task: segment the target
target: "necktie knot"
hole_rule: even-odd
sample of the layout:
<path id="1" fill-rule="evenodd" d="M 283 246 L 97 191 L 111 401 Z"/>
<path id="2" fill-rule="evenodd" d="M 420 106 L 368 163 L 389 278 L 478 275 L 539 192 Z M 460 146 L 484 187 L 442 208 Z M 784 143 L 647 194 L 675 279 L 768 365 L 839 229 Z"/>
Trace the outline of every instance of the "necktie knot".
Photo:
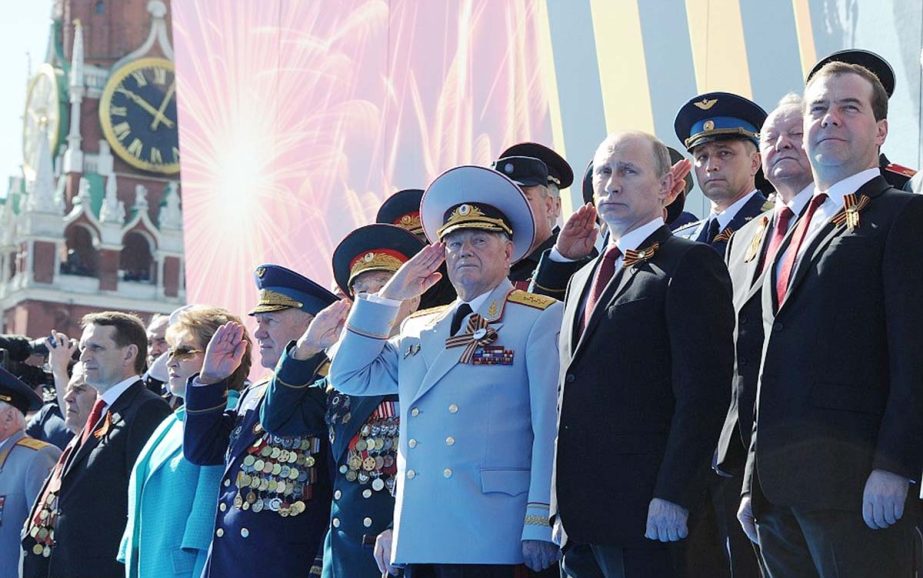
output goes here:
<path id="1" fill-rule="evenodd" d="M 604 252 L 603 260 L 609 263 L 614 264 L 621 255 L 621 252 L 617 245 L 613 245 Z"/>
<path id="2" fill-rule="evenodd" d="M 472 307 L 467 303 L 462 303 L 454 312 L 450 328 L 450 334 L 453 335 L 457 334 L 461 327 L 463 319 L 473 312 Z"/>

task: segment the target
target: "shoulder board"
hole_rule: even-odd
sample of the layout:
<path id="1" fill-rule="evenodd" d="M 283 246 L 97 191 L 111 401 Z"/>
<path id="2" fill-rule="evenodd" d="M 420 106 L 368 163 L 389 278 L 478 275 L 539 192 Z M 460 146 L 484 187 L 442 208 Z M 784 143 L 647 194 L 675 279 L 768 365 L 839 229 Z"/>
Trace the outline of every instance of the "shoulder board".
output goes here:
<path id="1" fill-rule="evenodd" d="M 451 303 L 446 305 L 442 305 L 417 311 L 409 315 L 405 320 L 405 321 L 410 319 L 442 313 L 451 307 Z"/>
<path id="2" fill-rule="evenodd" d="M 673 232 L 674 235 L 679 234 L 688 230 L 694 229 L 702 223 L 702 219 L 689 223 L 678 228 Z"/>
<path id="3" fill-rule="evenodd" d="M 892 163 L 884 167 L 887 171 L 899 174 L 905 176 L 909 178 L 914 176 L 917 172 L 916 170 L 893 163 Z"/>
<path id="4" fill-rule="evenodd" d="M 545 310 L 558 301 L 551 297 L 531 293 L 521 290 L 515 290 L 510 292 L 507 298 L 507 302 L 517 303 L 541 310 Z"/>
<path id="5" fill-rule="evenodd" d="M 15 444 L 18 446 L 26 447 L 33 450 L 38 451 L 42 449 L 51 445 L 49 443 L 29 437 L 25 437 L 21 439 Z"/>

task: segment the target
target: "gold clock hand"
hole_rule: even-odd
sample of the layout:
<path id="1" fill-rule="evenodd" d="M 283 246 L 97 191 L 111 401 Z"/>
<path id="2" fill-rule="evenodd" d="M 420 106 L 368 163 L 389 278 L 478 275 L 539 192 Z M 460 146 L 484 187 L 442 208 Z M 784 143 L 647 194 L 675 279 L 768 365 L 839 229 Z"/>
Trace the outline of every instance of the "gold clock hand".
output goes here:
<path id="1" fill-rule="evenodd" d="M 165 124 L 170 120 L 165 117 L 164 112 L 175 91 L 175 80 L 170 86 L 157 112 L 151 125 L 151 130 L 156 130 L 161 121 Z"/>
<path id="2" fill-rule="evenodd" d="M 118 90 L 132 100 L 146 111 L 155 116 L 158 114 L 155 108 L 145 100 L 128 89 L 120 88 Z M 168 119 L 165 118 L 163 122 L 168 128 L 172 128 L 175 124 Z"/>

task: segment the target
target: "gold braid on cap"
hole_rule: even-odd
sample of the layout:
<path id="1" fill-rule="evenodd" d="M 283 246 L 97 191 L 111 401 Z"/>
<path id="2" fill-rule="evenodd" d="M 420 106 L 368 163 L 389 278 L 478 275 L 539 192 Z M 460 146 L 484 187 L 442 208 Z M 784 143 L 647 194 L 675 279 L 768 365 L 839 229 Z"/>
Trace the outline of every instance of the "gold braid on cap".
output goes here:
<path id="1" fill-rule="evenodd" d="M 454 210 L 442 227 L 437 230 L 437 236 L 440 240 L 446 234 L 458 228 L 470 228 L 483 229 L 493 231 L 501 231 L 506 233 L 512 237 L 512 230 L 509 226 L 503 219 L 490 217 L 484 214 L 476 205 L 470 204 L 462 204 Z"/>
<path id="2" fill-rule="evenodd" d="M 422 226 L 420 217 L 418 212 L 410 213 L 403 215 L 391 224 L 396 225 L 415 234 L 422 234 L 424 231 Z"/>
<path id="3" fill-rule="evenodd" d="M 0 395 L 0 401 L 9 402 L 11 402 L 13 398 L 9 396 L 1 394 Z"/>
<path id="4" fill-rule="evenodd" d="M 354 279 L 360 274 L 367 271 L 383 271 L 396 272 L 407 259 L 395 251 L 381 250 L 377 250 L 368 252 L 355 258 L 350 264 L 350 271 L 347 284 L 351 284 Z"/>
<path id="5" fill-rule="evenodd" d="M 260 291 L 258 307 L 267 306 L 285 308 L 294 308 L 299 309 L 303 307 L 303 303 L 285 295 L 268 289 L 261 289 Z"/>

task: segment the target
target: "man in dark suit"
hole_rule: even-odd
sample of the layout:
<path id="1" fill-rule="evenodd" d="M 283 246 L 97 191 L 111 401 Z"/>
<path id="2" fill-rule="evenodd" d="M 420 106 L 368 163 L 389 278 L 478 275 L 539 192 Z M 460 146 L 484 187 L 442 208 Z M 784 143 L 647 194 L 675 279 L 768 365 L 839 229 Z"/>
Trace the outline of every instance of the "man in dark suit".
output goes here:
<path id="1" fill-rule="evenodd" d="M 712 209 L 706 218 L 676 230 L 676 235 L 710 245 L 723 256 L 729 237 L 745 224 L 765 210 L 766 196 L 756 187 L 757 178 L 761 178 L 758 133 L 766 117 L 765 111 L 755 103 L 738 95 L 721 92 L 713 92 L 696 96 L 680 108 L 674 123 L 676 134 L 693 157 L 697 182 L 704 195 L 711 201 Z"/>
<path id="2" fill-rule="evenodd" d="M 734 305 L 737 316 L 735 335 L 736 358 L 731 403 L 719 441 L 716 457 L 716 471 L 727 478 L 728 491 L 721 494 L 722 500 L 717 509 L 720 513 L 719 522 L 728 541 L 733 576 L 756 574 L 754 553 L 750 542 L 739 527 L 736 515 L 739 504 L 739 491 L 753 424 L 753 415 L 763 340 L 762 311 L 760 289 L 766 271 L 765 262 L 771 262 L 782 240 L 807 205 L 813 191 L 811 168 L 802 146 L 802 104 L 800 95 L 791 94 L 782 99 L 776 109 L 769 114 L 760 133 L 761 160 L 767 176 L 777 192 L 774 208 L 750 221 L 732 236 L 728 243 L 726 258 L 734 290 Z"/>
<path id="3" fill-rule="evenodd" d="M 908 497 L 909 482 L 919 482 L 923 437 L 923 362 L 919 354 L 923 346 L 923 248 L 918 239 L 923 222 L 923 198 L 894 189 L 879 175 L 878 150 L 888 136 L 887 95 L 878 78 L 862 66 L 833 62 L 819 70 L 805 88 L 805 145 L 812 167 L 816 190 L 803 216 L 780 246 L 762 289 L 765 338 L 757 401 L 756 425 L 748 457 L 739 516 L 747 532 L 758 539 L 771 576 L 911 576 L 914 523 L 919 505 L 914 494 Z"/>
<path id="4" fill-rule="evenodd" d="M 80 342 L 81 360 L 85 368 L 86 382 L 99 393 L 82 432 L 74 437 L 65 449 L 34 504 L 24 530 L 22 568 L 23 577 L 100 578 L 124 576 L 124 566 L 115 559 L 127 518 L 128 481 L 133 464 L 152 432 L 170 412 L 168 405 L 160 397 L 146 389 L 139 376 L 143 372 L 148 338 L 143 323 L 133 315 L 117 312 L 104 312 L 85 316 L 82 321 L 84 329 Z"/>
<path id="5" fill-rule="evenodd" d="M 731 287 L 726 268 L 714 250 L 673 235 L 663 221 L 663 208 L 670 198 L 673 184 L 667 148 L 654 137 L 640 132 L 610 135 L 598 148 L 594 161 L 595 206 L 611 232 L 607 250 L 572 276 L 566 298 L 560 345 L 561 365 L 558 438 L 551 514 L 564 550 L 564 570 L 571 577 L 595 576 L 636 578 L 700 575 L 694 565 L 697 554 L 684 538 L 693 533 L 705 502 L 704 484 L 729 398 L 733 361 Z M 591 245 L 595 235 L 591 218 L 586 221 L 585 245 Z M 574 258 L 581 255 L 559 255 L 553 250 L 548 259 Z"/>

